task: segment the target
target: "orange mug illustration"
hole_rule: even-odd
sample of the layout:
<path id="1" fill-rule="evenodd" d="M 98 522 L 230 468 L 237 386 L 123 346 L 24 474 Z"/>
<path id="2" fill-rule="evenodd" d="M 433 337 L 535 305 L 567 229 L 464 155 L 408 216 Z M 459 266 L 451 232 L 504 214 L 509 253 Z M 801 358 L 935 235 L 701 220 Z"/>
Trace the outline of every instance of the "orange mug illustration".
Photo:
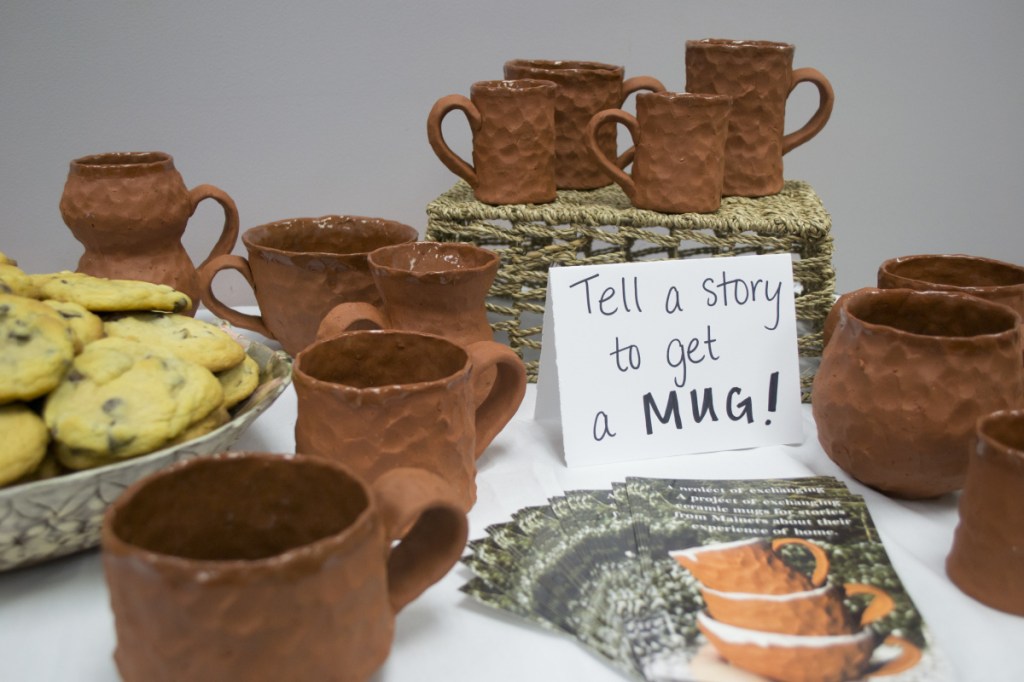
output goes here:
<path id="1" fill-rule="evenodd" d="M 830 566 L 828 556 L 821 547 L 805 539 L 795 538 L 777 538 L 771 541 L 761 538 L 709 545 L 669 552 L 669 555 L 690 572 L 703 586 L 722 591 L 762 594 L 782 594 L 807 591 L 825 584 Z M 787 564 L 777 553 L 780 547 L 792 544 L 798 545 L 809 551 L 815 562 L 813 572 L 808 576 Z"/>

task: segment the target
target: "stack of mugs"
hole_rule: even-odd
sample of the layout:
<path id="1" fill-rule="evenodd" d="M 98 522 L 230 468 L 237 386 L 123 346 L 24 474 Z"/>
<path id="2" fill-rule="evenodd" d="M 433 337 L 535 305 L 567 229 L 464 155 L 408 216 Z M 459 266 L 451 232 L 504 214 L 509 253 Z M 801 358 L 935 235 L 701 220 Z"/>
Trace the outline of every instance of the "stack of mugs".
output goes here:
<path id="1" fill-rule="evenodd" d="M 555 200 L 557 190 L 590 190 L 618 183 L 634 207 L 666 213 L 713 212 L 719 208 L 722 196 L 758 197 L 778 193 L 783 185 L 782 155 L 814 137 L 829 120 L 835 99 L 829 80 L 813 68 L 793 69 L 794 46 L 778 42 L 705 39 L 686 43 L 686 92 L 669 92 L 659 80 L 645 75 L 625 80 L 623 66 L 581 61 L 511 60 L 504 65 L 504 79 L 473 83 L 469 98 L 455 94 L 439 99 L 428 116 L 428 139 L 443 164 L 473 187 L 476 199 L 487 204 L 544 203 Z M 819 91 L 819 108 L 803 128 L 784 135 L 785 107 L 790 92 L 801 82 L 812 82 Z M 472 165 L 454 153 L 443 138 L 441 123 L 453 109 L 464 111 L 473 134 Z M 614 123 L 623 123 L 635 145 L 618 155 Z M 621 109 L 626 97 L 636 91 L 636 117 Z"/>
<path id="2" fill-rule="evenodd" d="M 824 682 L 857 679 L 866 674 L 875 676 L 893 674 L 911 668 L 920 658 L 920 650 L 908 641 L 890 634 L 883 643 L 901 650 L 897 657 L 881 662 L 872 660 L 881 642 L 869 624 L 887 615 L 893 608 L 893 600 L 878 587 L 854 583 L 839 586 L 828 583 L 829 559 L 823 548 L 803 538 L 778 538 L 774 540 L 758 539 L 708 545 L 670 553 L 673 558 L 697 579 L 707 610 L 698 615 L 698 627 L 720 657 L 733 666 L 778 681 Z M 798 545 L 810 552 L 815 566 L 810 576 L 793 568 L 777 554 L 782 545 Z M 846 603 L 848 595 L 869 595 L 870 601 L 857 619 Z"/>

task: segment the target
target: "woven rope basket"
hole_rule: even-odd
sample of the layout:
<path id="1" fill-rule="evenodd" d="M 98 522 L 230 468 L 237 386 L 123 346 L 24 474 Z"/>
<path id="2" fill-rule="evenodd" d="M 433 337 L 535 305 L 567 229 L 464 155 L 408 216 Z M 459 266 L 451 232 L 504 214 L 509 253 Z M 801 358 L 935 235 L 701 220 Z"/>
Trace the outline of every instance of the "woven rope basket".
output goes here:
<path id="1" fill-rule="evenodd" d="M 780 253 L 792 254 L 803 397 L 806 402 L 821 351 L 823 324 L 835 296 L 831 218 L 808 182 L 790 180 L 777 195 L 758 198 L 724 197 L 720 210 L 709 214 L 665 214 L 633 208 L 617 184 L 593 191 L 560 191 L 555 202 L 542 205 L 486 205 L 474 199 L 471 187 L 461 181 L 428 205 L 426 240 L 468 242 L 499 252 L 503 260 L 486 304 L 497 340 L 505 342 L 523 358 L 531 382 L 537 378 L 548 270 L 551 266 L 614 263 L 633 261 Z"/>

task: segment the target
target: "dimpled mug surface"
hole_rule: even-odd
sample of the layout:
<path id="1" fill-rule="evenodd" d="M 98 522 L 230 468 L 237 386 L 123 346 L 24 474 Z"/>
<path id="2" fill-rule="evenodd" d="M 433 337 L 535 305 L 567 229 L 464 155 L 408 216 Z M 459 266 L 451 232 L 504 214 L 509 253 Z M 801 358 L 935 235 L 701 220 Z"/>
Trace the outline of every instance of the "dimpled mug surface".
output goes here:
<path id="1" fill-rule="evenodd" d="M 189 460 L 133 484 L 110 508 L 103 523 L 102 554 L 117 636 L 115 661 L 125 681 L 230 680 L 332 680 L 354 682 L 365 681 L 389 654 L 396 612 L 446 573 L 462 552 L 467 533 L 466 517 L 453 504 L 444 483 L 424 471 L 396 471 L 371 487 L 339 464 L 318 458 L 264 453 L 226 453 L 213 458 Z"/>
<path id="2" fill-rule="evenodd" d="M 410 226 L 386 219 L 355 216 L 328 215 L 316 218 L 297 218 L 274 222 L 251 228 L 241 235 L 249 258 L 229 254 L 215 258 L 200 269 L 200 277 L 203 303 L 215 314 L 236 326 L 253 331 L 279 342 L 286 352 L 294 356 L 313 340 L 323 316 L 338 304 L 351 301 L 379 304 L 380 298 L 369 271 L 368 253 L 383 246 L 416 241 L 419 233 Z M 243 276 L 254 292 L 259 308 L 259 316 L 236 311 L 219 300 L 212 291 L 213 279 L 223 270 L 234 270 Z"/>
<path id="3" fill-rule="evenodd" d="M 977 418 L 989 412 L 1019 406 L 1024 398 L 1024 367 L 1019 315 L 1008 307 L 961 293 L 869 288 L 860 290 L 840 301 L 836 325 L 823 356 L 812 388 L 812 409 L 821 445 L 829 457 L 854 478 L 889 495 L 910 499 L 934 497 L 962 488 L 968 464 L 968 448 Z"/>

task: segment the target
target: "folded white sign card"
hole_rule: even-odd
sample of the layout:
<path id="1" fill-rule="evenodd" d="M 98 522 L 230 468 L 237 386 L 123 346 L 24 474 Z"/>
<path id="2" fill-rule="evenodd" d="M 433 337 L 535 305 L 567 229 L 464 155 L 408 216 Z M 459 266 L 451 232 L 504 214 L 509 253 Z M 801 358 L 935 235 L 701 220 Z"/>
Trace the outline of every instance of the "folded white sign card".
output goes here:
<path id="1" fill-rule="evenodd" d="M 566 463 L 570 466 L 616 462 L 664 456 L 800 442 L 802 437 L 798 356 L 791 255 L 768 255 L 556 267 L 550 269 L 540 364 L 536 419 L 560 417 Z"/>

